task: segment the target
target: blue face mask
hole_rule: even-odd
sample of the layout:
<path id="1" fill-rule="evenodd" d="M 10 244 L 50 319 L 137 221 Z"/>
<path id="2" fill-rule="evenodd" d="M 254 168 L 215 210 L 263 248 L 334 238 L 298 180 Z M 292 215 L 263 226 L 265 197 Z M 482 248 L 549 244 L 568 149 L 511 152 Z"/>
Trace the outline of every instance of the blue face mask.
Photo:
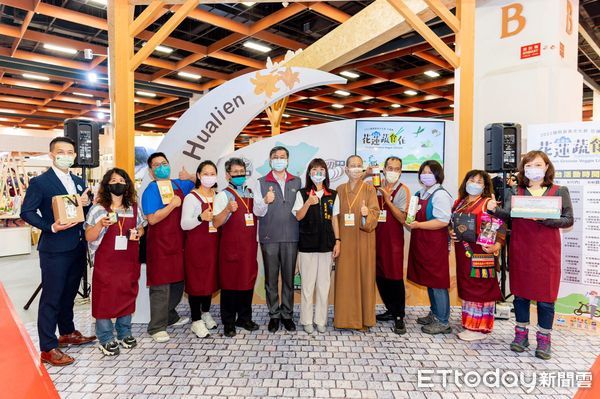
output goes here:
<path id="1" fill-rule="evenodd" d="M 280 172 L 287 168 L 288 163 L 287 159 L 272 159 L 271 161 L 271 165 L 272 169 L 278 172 Z"/>
<path id="2" fill-rule="evenodd" d="M 234 186 L 239 187 L 243 186 L 246 180 L 246 176 L 242 175 L 244 176 L 232 176 L 231 178 L 231 182 Z"/>
<path id="3" fill-rule="evenodd" d="M 169 178 L 171 173 L 170 169 L 170 165 L 161 165 L 154 169 L 154 175 L 159 179 L 165 179 Z"/>

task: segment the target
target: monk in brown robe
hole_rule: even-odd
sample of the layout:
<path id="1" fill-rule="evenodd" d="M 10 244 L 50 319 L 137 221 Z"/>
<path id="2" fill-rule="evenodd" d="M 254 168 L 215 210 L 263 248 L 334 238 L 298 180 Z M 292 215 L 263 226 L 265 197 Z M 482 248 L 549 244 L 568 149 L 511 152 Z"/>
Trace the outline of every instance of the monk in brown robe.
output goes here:
<path id="1" fill-rule="evenodd" d="M 337 189 L 340 200 L 340 210 L 339 219 L 341 246 L 341 253 L 337 262 L 335 275 L 334 326 L 340 328 L 364 330 L 376 324 L 375 315 L 376 287 L 375 282 L 376 236 L 375 231 L 378 222 L 379 210 L 375 188 L 370 184 L 363 181 L 363 159 L 355 155 L 348 158 L 346 162 L 346 172 L 349 178 L 348 183 L 340 185 Z"/>

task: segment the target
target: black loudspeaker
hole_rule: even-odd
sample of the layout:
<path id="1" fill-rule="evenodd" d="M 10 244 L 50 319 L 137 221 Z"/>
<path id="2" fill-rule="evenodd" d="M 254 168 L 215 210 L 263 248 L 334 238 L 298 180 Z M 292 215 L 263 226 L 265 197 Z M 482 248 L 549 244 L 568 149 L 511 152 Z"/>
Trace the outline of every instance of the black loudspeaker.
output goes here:
<path id="1" fill-rule="evenodd" d="M 99 123 L 94 121 L 81 119 L 68 119 L 64 121 L 64 136 L 69 138 L 74 141 L 77 154 L 73 167 L 88 167 L 93 168 L 99 166 Z"/>
<path id="2" fill-rule="evenodd" d="M 517 169 L 520 157 L 521 129 L 521 125 L 513 123 L 493 123 L 485 126 L 485 171 L 494 173 L 506 171 L 513 171 Z"/>

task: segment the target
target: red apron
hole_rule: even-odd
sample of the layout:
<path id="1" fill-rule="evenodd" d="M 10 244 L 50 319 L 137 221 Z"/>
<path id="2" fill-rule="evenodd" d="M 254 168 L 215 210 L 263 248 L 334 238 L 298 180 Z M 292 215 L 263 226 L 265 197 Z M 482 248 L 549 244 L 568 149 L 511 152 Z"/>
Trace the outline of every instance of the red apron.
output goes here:
<path id="1" fill-rule="evenodd" d="M 232 188 L 225 189 L 230 192 L 234 197 L 238 205 L 238 210 L 230 215 L 229 219 L 221 228 L 221 234 L 219 246 L 219 264 L 220 288 L 228 290 L 249 290 L 253 289 L 256 281 L 258 271 L 257 254 L 258 247 L 257 236 L 257 220 L 254 216 L 254 226 L 250 227 L 246 226 L 244 213 L 252 213 L 253 205 L 253 198 L 244 198 L 243 202 Z"/>
<path id="2" fill-rule="evenodd" d="M 380 209 L 387 211 L 386 222 L 381 222 L 377 224 L 376 233 L 376 276 L 392 280 L 403 280 L 404 238 L 404 229 L 402 223 L 395 218 L 387 204 L 381 195 L 377 197 L 380 202 Z M 401 183 L 391 194 L 392 201 L 402 187 Z"/>
<path id="3" fill-rule="evenodd" d="M 219 232 L 209 232 L 209 222 L 203 221 L 200 226 L 186 232 L 184 255 L 185 283 L 185 291 L 188 295 L 199 296 L 206 296 L 211 295 L 218 290 L 218 258 Z M 211 206 L 204 202 L 196 192 L 192 191 L 191 194 L 195 196 L 201 204 L 201 213 Z"/>
<path id="4" fill-rule="evenodd" d="M 180 224 L 181 216 L 181 206 L 176 208 L 164 219 L 157 224 L 148 226 L 147 247 L 147 286 L 156 286 L 183 281 L 184 279 L 183 253 L 184 249 L 184 232 L 181 228 Z M 177 188 L 173 191 L 183 202 L 184 198 L 183 192 L 175 182 Z"/>
<path id="5" fill-rule="evenodd" d="M 522 298 L 543 302 L 555 302 L 558 296 L 561 274 L 561 244 L 560 229 L 545 226 L 537 221 L 519 218 L 511 218 L 512 226 L 510 244 L 510 253 L 509 276 L 511 293 Z M 559 186 L 554 185 L 546 190 L 545 196 L 553 196 L 557 193 Z M 518 188 L 518 195 L 526 195 L 524 188 Z"/>
<path id="6" fill-rule="evenodd" d="M 455 248 L 456 268 L 458 295 L 462 300 L 481 303 L 501 300 L 502 298 L 497 278 L 475 278 L 470 276 L 471 270 L 471 258 L 467 257 L 464 246 L 462 242 L 455 242 Z M 460 213 L 468 213 L 476 215 L 476 231 L 480 233 L 481 219 L 482 214 L 487 211 L 487 203 L 490 198 L 481 198 L 468 208 L 457 211 Z M 474 254 L 485 254 L 480 244 L 470 242 L 469 245 Z M 458 206 L 460 200 L 456 200 L 455 207 Z"/>
<path id="7" fill-rule="evenodd" d="M 115 250 L 115 237 L 120 235 L 121 230 L 118 222 L 108 227 L 95 254 L 92 281 L 92 316 L 97 319 L 110 319 L 129 315 L 135 312 L 135 305 L 138 292 L 138 282 L 140 275 L 139 250 L 139 242 L 128 240 L 127 250 Z M 129 238 L 129 230 L 136 228 L 137 216 L 137 205 L 133 204 L 134 213 L 132 218 L 119 216 L 118 220 L 122 223 L 122 234 Z"/>
<path id="8" fill-rule="evenodd" d="M 417 229 L 411 231 L 411 236 L 409 250 L 407 277 L 411 282 L 431 288 L 450 288 L 448 244 L 449 237 L 447 227 L 436 230 L 427 230 Z M 416 221 L 422 222 L 427 221 L 426 211 L 428 203 L 434 195 L 430 195 L 426 200 L 419 199 L 420 208 L 416 215 Z"/>

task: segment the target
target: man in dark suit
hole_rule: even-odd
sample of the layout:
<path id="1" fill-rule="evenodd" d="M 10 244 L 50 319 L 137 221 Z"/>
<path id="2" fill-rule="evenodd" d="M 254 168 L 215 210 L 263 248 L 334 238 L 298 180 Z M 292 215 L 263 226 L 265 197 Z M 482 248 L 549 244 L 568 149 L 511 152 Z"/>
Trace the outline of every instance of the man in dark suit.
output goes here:
<path id="1" fill-rule="evenodd" d="M 52 198 L 58 195 L 79 194 L 86 211 L 90 204 L 88 193 L 84 180 L 70 173 L 69 168 L 73 165 L 76 154 L 73 141 L 65 137 L 56 137 L 50 143 L 50 155 L 54 165 L 41 175 L 31 180 L 21 210 L 21 218 L 42 231 L 38 247 L 42 277 L 42 289 L 38 314 L 38 330 L 42 361 L 53 365 L 62 366 L 73 363 L 74 359 L 61 351 L 59 347 L 84 344 L 94 341 L 96 337 L 86 337 L 76 330 L 73 321 L 73 311 L 74 301 L 83 274 L 86 270 L 86 245 L 82 223 L 61 224 L 53 219 Z M 57 325 L 61 336 L 57 340 L 56 333 Z"/>

